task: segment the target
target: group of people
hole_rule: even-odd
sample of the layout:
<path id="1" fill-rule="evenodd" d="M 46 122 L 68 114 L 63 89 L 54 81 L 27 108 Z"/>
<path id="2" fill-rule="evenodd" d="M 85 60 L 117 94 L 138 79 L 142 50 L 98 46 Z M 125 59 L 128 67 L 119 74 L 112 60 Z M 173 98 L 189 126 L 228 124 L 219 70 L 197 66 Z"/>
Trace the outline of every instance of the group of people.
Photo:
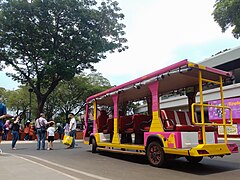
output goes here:
<path id="1" fill-rule="evenodd" d="M 45 141 L 47 136 L 48 145 L 47 150 L 52 150 L 53 148 L 53 142 L 55 138 L 55 133 L 56 131 L 55 126 L 55 122 L 53 121 L 48 121 L 45 119 L 45 115 L 44 113 L 40 113 L 40 117 L 35 120 L 35 124 L 37 139 L 37 150 L 45 150 Z M 73 113 L 70 113 L 69 118 L 70 116 L 70 123 L 66 122 L 66 126 L 64 128 L 64 133 L 73 137 L 73 139 L 72 144 L 68 147 L 66 148 L 73 148 L 75 147 L 76 129 L 76 120 Z M 15 147 L 18 137 L 19 133 L 19 126 L 20 128 L 19 121 L 19 117 L 18 115 L 16 119 L 13 123 L 12 131 L 13 137 L 12 149 L 16 149 Z M 58 125 L 58 132 L 62 130 L 60 128 Z M 60 132 L 59 134 L 59 138 L 62 139 L 61 134 Z"/>
<path id="2" fill-rule="evenodd" d="M 53 148 L 53 144 L 55 132 L 56 131 L 55 126 L 55 122 L 53 121 L 47 121 L 44 113 L 40 113 L 40 117 L 35 119 L 35 127 L 34 131 L 36 131 L 37 139 L 37 150 L 41 150 L 39 149 L 45 150 L 45 142 L 47 136 L 48 144 L 48 150 L 52 150 Z M 2 140 L 2 136 L 6 140 L 8 132 L 11 128 L 12 140 L 12 149 L 15 150 L 16 148 L 16 144 L 19 138 L 20 127 L 21 121 L 21 117 L 22 115 L 20 114 L 15 117 L 14 118 L 12 123 L 11 124 L 9 119 L 4 123 L 3 119 L 8 119 L 12 117 L 12 116 L 7 114 L 6 112 L 6 108 L 5 104 L 2 103 L 2 100 L 0 96 L 0 144 Z M 66 148 L 74 148 L 75 146 L 76 130 L 77 125 L 76 120 L 73 113 L 70 113 L 69 116 L 70 120 L 67 120 L 66 125 L 64 128 L 64 133 L 73 137 L 73 139 L 72 144 L 68 147 Z M 29 133 L 33 130 L 30 125 L 30 121 L 26 121 L 28 122 L 25 124 L 24 133 L 25 135 L 24 139 L 27 140 L 30 138 L 31 134 Z M 59 139 L 62 139 L 63 130 L 58 125 L 57 130 L 59 134 Z"/>

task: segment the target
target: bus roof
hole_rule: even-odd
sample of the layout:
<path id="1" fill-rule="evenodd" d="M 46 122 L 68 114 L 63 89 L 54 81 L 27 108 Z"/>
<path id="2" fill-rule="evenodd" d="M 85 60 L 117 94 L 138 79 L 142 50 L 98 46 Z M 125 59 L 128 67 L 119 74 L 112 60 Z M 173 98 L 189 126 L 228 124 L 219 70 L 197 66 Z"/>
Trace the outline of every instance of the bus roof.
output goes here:
<path id="1" fill-rule="evenodd" d="M 214 80 L 218 82 L 220 74 L 223 78 L 231 77 L 231 72 L 228 72 L 217 69 L 204 66 L 198 64 L 192 63 L 187 60 L 183 60 L 176 63 L 159 70 L 155 71 L 151 73 L 133 80 L 120 85 L 109 89 L 94 95 L 87 98 L 87 103 L 97 100 L 98 105 L 113 105 L 111 95 L 119 93 L 119 103 L 123 102 L 139 99 L 150 96 L 151 94 L 147 86 L 147 84 L 155 81 L 159 81 L 159 94 L 161 94 L 174 90 L 198 85 L 199 81 L 198 80 L 198 74 L 199 70 L 202 70 L 202 77 L 208 79 Z"/>

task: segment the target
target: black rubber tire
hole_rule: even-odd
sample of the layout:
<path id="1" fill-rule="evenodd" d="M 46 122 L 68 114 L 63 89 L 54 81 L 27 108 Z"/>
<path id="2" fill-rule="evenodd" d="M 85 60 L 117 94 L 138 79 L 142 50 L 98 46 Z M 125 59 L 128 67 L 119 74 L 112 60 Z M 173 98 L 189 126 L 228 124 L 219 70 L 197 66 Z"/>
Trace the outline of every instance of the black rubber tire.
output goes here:
<path id="1" fill-rule="evenodd" d="M 163 166 L 163 165 L 165 161 L 165 157 L 163 149 L 159 143 L 155 141 L 154 141 L 150 143 L 147 148 L 147 157 L 150 164 L 151 165 L 155 167 L 159 167 Z"/>
<path id="2" fill-rule="evenodd" d="M 97 151 L 97 144 L 95 138 L 93 138 L 92 141 L 92 153 L 96 153 Z"/>
<path id="3" fill-rule="evenodd" d="M 203 158 L 202 156 L 198 157 L 188 156 L 184 157 L 188 160 L 187 161 L 193 164 L 196 164 L 200 162 Z"/>

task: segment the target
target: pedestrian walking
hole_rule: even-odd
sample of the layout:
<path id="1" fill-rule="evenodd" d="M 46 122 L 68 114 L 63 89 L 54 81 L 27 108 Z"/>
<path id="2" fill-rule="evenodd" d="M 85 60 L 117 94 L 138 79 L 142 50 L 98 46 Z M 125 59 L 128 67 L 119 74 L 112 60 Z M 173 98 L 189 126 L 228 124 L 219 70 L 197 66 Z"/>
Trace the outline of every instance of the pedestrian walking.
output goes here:
<path id="1" fill-rule="evenodd" d="M 4 131 L 3 140 L 8 140 L 8 135 L 10 123 L 10 120 L 6 120 L 6 121 L 3 127 Z"/>
<path id="2" fill-rule="evenodd" d="M 36 123 L 35 124 L 37 132 L 37 150 L 40 150 L 40 146 L 42 150 L 45 150 L 45 146 L 46 132 L 46 127 L 50 122 L 54 122 L 52 121 L 48 122 L 45 118 L 45 114 L 44 113 L 40 113 L 40 117 L 36 119 Z"/>
<path id="3" fill-rule="evenodd" d="M 24 138 L 25 142 L 27 140 L 29 140 L 30 126 L 30 121 L 28 120 L 25 125 L 24 130 L 24 136 L 25 134 Z"/>
<path id="4" fill-rule="evenodd" d="M 70 115 L 70 121 L 69 134 L 72 138 L 73 137 L 72 143 L 68 148 L 70 149 L 75 147 L 75 143 L 76 131 L 76 120 L 73 113 L 70 113 L 69 117 Z"/>
<path id="5" fill-rule="evenodd" d="M 0 97 L 0 118 L 1 116 L 0 121 L 0 144 L 2 140 L 2 138 L 3 132 L 2 134 L 3 130 L 3 125 L 4 127 L 3 119 L 5 118 L 4 114 L 5 116 L 7 112 L 6 110 L 6 106 L 2 101 L 2 97 Z"/>
<path id="6" fill-rule="evenodd" d="M 12 125 L 12 137 L 13 135 L 12 142 L 12 150 L 16 150 L 16 143 L 19 138 L 20 123 L 20 116 L 16 116 L 18 117 L 15 117 Z"/>
<path id="7" fill-rule="evenodd" d="M 69 126 L 70 120 L 68 119 L 70 118 L 66 119 L 66 123 L 64 127 L 64 135 L 69 135 Z"/>
<path id="8" fill-rule="evenodd" d="M 47 128 L 47 136 L 48 142 L 48 146 L 47 150 L 53 150 L 53 143 L 54 139 L 55 129 L 54 124 L 56 123 L 52 122 L 49 124 L 48 130 Z"/>
<path id="9" fill-rule="evenodd" d="M 63 130 L 63 129 L 60 123 L 57 124 L 57 129 L 56 130 L 58 133 L 58 137 L 61 141 L 62 140 Z"/>
<path id="10" fill-rule="evenodd" d="M 31 124 L 30 126 L 29 135 L 29 140 L 34 140 L 35 138 L 35 126 Z"/>

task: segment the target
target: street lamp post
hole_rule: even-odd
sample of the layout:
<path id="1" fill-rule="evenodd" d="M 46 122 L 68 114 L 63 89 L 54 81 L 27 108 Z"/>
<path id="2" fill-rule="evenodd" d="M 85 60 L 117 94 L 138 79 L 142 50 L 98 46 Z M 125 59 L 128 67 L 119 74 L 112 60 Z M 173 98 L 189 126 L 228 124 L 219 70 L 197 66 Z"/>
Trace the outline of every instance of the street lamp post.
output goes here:
<path id="1" fill-rule="evenodd" d="M 29 120 L 31 120 L 31 102 L 32 104 L 31 100 L 32 102 L 31 95 L 32 91 L 33 93 L 33 89 L 31 88 L 28 89 L 29 93 Z"/>

